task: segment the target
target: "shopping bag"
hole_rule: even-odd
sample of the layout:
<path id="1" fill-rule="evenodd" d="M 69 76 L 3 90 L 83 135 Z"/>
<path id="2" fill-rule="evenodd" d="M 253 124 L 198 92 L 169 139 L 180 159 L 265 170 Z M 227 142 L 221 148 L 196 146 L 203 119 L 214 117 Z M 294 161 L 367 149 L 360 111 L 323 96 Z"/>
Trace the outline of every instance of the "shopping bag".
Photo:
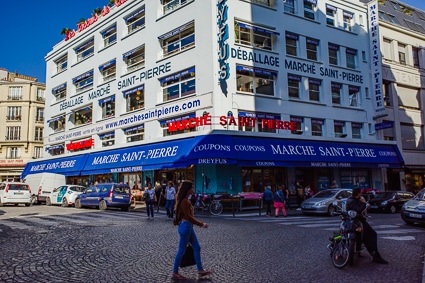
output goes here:
<path id="1" fill-rule="evenodd" d="M 191 244 L 187 244 L 186 248 L 180 263 L 180 267 L 183 267 L 195 265 L 196 263 L 195 261 L 193 248 Z"/>

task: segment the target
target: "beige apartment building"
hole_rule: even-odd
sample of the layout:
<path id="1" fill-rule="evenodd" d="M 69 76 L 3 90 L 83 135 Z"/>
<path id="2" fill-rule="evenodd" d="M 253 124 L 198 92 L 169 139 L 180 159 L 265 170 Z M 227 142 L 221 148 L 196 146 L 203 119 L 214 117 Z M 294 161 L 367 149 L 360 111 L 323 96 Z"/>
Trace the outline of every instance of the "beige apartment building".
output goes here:
<path id="1" fill-rule="evenodd" d="M 36 78 L 31 77 L 12 72 L 0 67 L 0 181 L 19 181 L 22 172 L 27 162 L 34 159 L 41 158 L 43 154 L 44 105 L 45 101 L 45 84 L 38 82 Z"/>

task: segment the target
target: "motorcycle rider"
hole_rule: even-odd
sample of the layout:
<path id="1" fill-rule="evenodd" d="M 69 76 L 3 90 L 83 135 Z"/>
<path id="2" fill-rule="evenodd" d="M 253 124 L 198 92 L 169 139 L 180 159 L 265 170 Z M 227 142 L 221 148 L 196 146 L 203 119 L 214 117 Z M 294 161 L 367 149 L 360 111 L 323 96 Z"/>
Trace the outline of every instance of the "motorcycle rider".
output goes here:
<path id="1" fill-rule="evenodd" d="M 352 195 L 347 200 L 346 211 L 353 210 L 357 212 L 356 220 L 357 219 L 362 222 L 363 228 L 363 242 L 368 251 L 372 256 L 374 262 L 382 264 L 386 264 L 389 262 L 382 258 L 378 251 L 377 242 L 377 235 L 376 231 L 372 228 L 366 220 L 366 217 L 361 213 L 366 209 L 367 205 L 366 200 L 362 197 L 361 188 L 354 188 L 352 191 Z"/>

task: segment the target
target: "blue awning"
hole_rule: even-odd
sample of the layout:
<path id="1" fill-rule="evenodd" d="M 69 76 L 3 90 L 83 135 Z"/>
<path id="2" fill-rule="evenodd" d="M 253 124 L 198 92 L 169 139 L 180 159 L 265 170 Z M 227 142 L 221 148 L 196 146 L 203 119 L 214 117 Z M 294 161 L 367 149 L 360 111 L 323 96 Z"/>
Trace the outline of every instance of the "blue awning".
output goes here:
<path id="1" fill-rule="evenodd" d="M 110 32 L 114 31 L 115 29 L 116 31 L 116 25 L 115 25 L 110 28 L 101 33 L 102 34 L 102 38 L 103 37 Z"/>
<path id="2" fill-rule="evenodd" d="M 131 94 L 138 92 L 136 91 L 140 91 L 144 90 L 144 85 L 143 85 L 136 87 L 129 90 L 123 92 L 123 96 L 126 97 Z"/>
<path id="3" fill-rule="evenodd" d="M 189 27 L 187 26 L 193 25 L 193 21 L 179 27 L 172 31 L 162 35 L 157 38 L 163 40 L 175 35 L 179 33 L 187 28 Z"/>
<path id="4" fill-rule="evenodd" d="M 277 72 L 272 71 L 263 69 L 260 69 L 252 67 L 237 65 L 236 68 L 237 71 L 244 71 L 253 72 L 257 74 L 268 75 L 277 77 Z"/>
<path id="5" fill-rule="evenodd" d="M 62 84 L 52 89 L 52 93 L 58 92 L 57 91 L 62 89 L 65 88 L 66 88 L 67 84 L 65 83 Z"/>
<path id="6" fill-rule="evenodd" d="M 113 95 L 106 98 L 102 99 L 101 99 L 98 101 L 99 105 L 106 103 L 110 101 L 116 100 L 115 99 L 115 95 Z"/>
<path id="7" fill-rule="evenodd" d="M 193 68 L 186 69 L 182 71 L 160 79 L 160 83 L 163 84 L 165 82 L 176 79 L 182 76 L 186 75 L 190 73 L 195 73 L 195 67 L 191 67 Z"/>
<path id="8" fill-rule="evenodd" d="M 116 59 L 114 59 L 104 64 L 99 66 L 99 70 L 101 71 L 106 68 L 112 65 L 116 64 Z"/>
<path id="9" fill-rule="evenodd" d="M 45 148 L 46 151 L 57 149 L 61 149 L 65 147 L 61 144 L 57 144 L 59 145 L 56 145 L 48 147 Z"/>
<path id="10" fill-rule="evenodd" d="M 27 163 L 21 175 L 21 178 L 25 178 L 27 175 L 31 174 L 47 172 L 61 174 L 67 176 L 79 176 L 82 169 L 88 157 L 88 153 L 83 155 L 80 155 L 72 157 L 69 157 L 54 159 L 40 161 L 30 162 Z"/>
<path id="11" fill-rule="evenodd" d="M 49 120 L 47 120 L 47 122 L 48 124 L 52 122 L 58 121 L 64 119 L 64 115 L 59 115 L 61 116 L 58 116 Z"/>
<path id="12" fill-rule="evenodd" d="M 82 50 L 88 46 L 91 45 L 95 44 L 94 43 L 94 39 L 92 39 L 87 42 L 74 49 L 76 53 L 77 52 L 78 52 Z"/>
<path id="13" fill-rule="evenodd" d="M 187 119 L 194 118 L 196 117 L 196 113 L 193 113 L 183 116 L 175 118 L 171 118 L 166 120 L 162 120 L 160 121 L 160 125 L 162 125 L 170 123 L 179 121 Z"/>
<path id="14" fill-rule="evenodd" d="M 115 133 L 114 132 L 111 132 L 103 134 L 98 134 L 99 138 L 101 139 L 109 137 L 114 137 L 115 135 Z"/>
<path id="15" fill-rule="evenodd" d="M 252 26 L 244 23 L 238 23 L 238 24 L 240 27 L 255 31 L 264 33 L 269 34 L 279 35 L 281 34 L 277 32 L 272 30 L 261 28 L 256 26 Z"/>
<path id="16" fill-rule="evenodd" d="M 137 126 L 124 129 L 124 133 L 132 132 L 133 131 L 137 131 L 144 128 L 144 124 L 139 125 Z"/>
<path id="17" fill-rule="evenodd" d="M 281 118 L 282 117 L 278 114 L 259 113 L 250 112 L 246 112 L 240 111 L 239 113 L 238 111 L 238 116 L 241 117 L 248 117 L 260 119 L 275 119 L 280 120 Z"/>
<path id="18" fill-rule="evenodd" d="M 129 16 L 126 19 L 125 17 L 125 21 L 126 23 L 131 20 L 135 17 L 143 13 L 144 11 L 145 13 L 145 8 L 141 8 L 143 9 L 137 11 L 133 14 Z"/>
<path id="19" fill-rule="evenodd" d="M 93 70 L 90 71 L 85 73 L 74 78 L 73 78 L 72 82 L 75 83 L 88 77 L 92 76 L 94 72 L 93 71 Z"/>

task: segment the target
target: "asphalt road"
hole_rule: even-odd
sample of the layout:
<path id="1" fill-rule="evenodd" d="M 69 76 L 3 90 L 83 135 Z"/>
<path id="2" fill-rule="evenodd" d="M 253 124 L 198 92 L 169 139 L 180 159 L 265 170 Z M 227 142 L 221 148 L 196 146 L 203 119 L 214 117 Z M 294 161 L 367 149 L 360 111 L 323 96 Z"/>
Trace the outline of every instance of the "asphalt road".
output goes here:
<path id="1" fill-rule="evenodd" d="M 94 209 L 80 209 L 43 206 L 26 207 L 0 207 L 0 282 L 172 282 L 171 273 L 178 240 L 177 230 L 161 211 L 153 220 L 148 219 L 142 208 L 125 212 L 117 210 L 101 211 Z M 214 271 L 214 275 L 199 281 L 220 282 L 339 282 L 422 282 L 423 263 L 425 251 L 425 228 L 421 226 L 408 226 L 403 223 L 399 214 L 372 214 L 371 223 L 378 233 L 378 243 L 382 256 L 390 262 L 387 266 L 373 263 L 369 254 L 362 258 L 355 258 L 355 264 L 340 270 L 333 267 L 326 246 L 333 230 L 337 230 L 339 222 L 337 217 L 305 216 L 290 210 L 288 217 L 269 218 L 250 211 L 237 214 L 235 218 L 230 215 L 211 217 L 206 214 L 198 216 L 211 226 L 207 229 L 195 228 L 202 247 L 203 266 Z M 192 279 L 182 282 L 198 282 L 196 267 L 186 267 L 179 272 Z"/>

